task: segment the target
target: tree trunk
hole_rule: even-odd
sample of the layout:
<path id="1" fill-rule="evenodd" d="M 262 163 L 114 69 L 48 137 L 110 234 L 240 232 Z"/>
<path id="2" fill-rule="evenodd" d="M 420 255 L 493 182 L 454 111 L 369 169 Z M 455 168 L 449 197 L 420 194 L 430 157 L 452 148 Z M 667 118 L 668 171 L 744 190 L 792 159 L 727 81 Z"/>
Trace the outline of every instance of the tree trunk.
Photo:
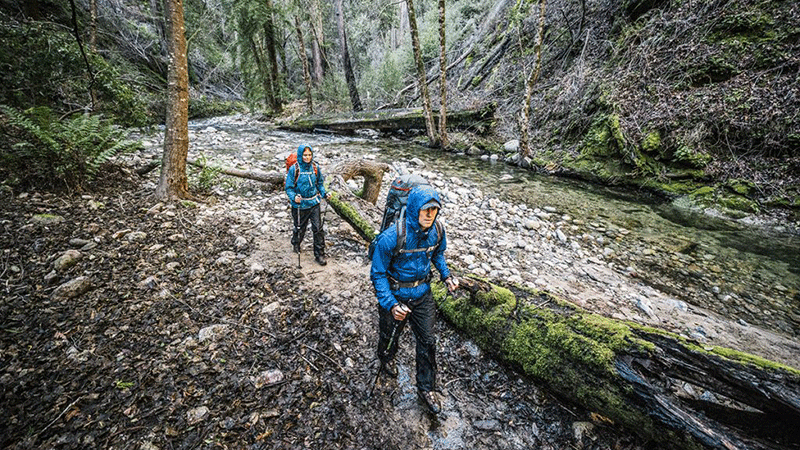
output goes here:
<path id="1" fill-rule="evenodd" d="M 345 77 L 349 92 L 353 111 L 357 112 L 363 110 L 360 100 L 354 75 L 350 59 L 344 22 L 342 0 L 336 0 L 336 7 L 337 21 L 340 41 L 342 56 Z"/>
<path id="2" fill-rule="evenodd" d="M 277 57 L 277 42 L 274 21 L 274 9 L 272 0 L 266 0 L 267 11 L 267 15 L 264 27 L 265 37 L 270 69 L 269 74 L 271 90 L 269 94 L 270 98 L 270 105 L 273 113 L 280 114 L 282 110 L 281 88 L 280 75 Z"/>
<path id="3" fill-rule="evenodd" d="M 97 49 L 96 46 L 97 42 L 97 0 L 90 0 L 90 38 L 89 36 L 90 52 L 95 53 Z"/>
<path id="4" fill-rule="evenodd" d="M 447 67 L 446 44 L 446 9 L 445 0 L 439 0 L 439 30 L 440 52 L 440 105 L 439 128 L 439 135 L 442 149 L 447 149 L 449 145 L 446 126 L 446 108 L 447 90 L 446 77 Z"/>
<path id="5" fill-rule="evenodd" d="M 800 422 L 800 371 L 731 350 L 714 347 L 704 348 L 671 333 L 595 315 L 543 291 L 530 291 L 515 287 L 505 288 L 469 278 L 462 278 L 463 293 L 453 296 L 435 288 L 435 299 L 445 318 L 486 350 L 558 394 L 658 444 L 658 448 L 768 449 L 773 448 L 796 448 L 800 441 L 796 425 Z"/>
<path id="6" fill-rule="evenodd" d="M 353 160 L 344 162 L 333 169 L 333 173 L 338 174 L 346 181 L 360 177 L 364 179 L 364 182 L 360 197 L 374 205 L 376 204 L 381 187 L 383 176 L 389 169 L 389 165 L 382 163 L 377 163 L 365 160 Z"/>
<path id="7" fill-rule="evenodd" d="M 540 0 L 540 10 L 536 44 L 534 49 L 536 54 L 535 65 L 526 82 L 524 98 L 521 110 L 519 126 L 520 128 L 520 154 L 524 157 L 528 157 L 531 153 L 529 133 L 531 101 L 534 86 L 538 80 L 541 69 L 541 56 L 545 18 L 546 6 L 546 0 Z"/>
<path id="8" fill-rule="evenodd" d="M 422 59 L 416 18 L 414 8 L 413 0 L 406 0 L 408 11 L 414 57 L 417 75 L 417 82 L 423 102 L 423 106 L 425 118 L 426 130 L 430 147 L 439 146 L 439 142 L 434 123 L 431 103 L 426 80 L 426 76 L 424 66 Z"/>
<path id="9" fill-rule="evenodd" d="M 351 113 L 334 116 L 300 118 L 294 122 L 282 124 L 278 128 L 295 131 L 308 132 L 326 131 L 347 134 L 352 134 L 359 129 L 367 128 L 389 133 L 400 130 L 421 129 L 425 127 L 425 120 L 422 110 L 418 109 L 390 110 L 385 110 L 374 112 Z M 452 111 L 448 112 L 447 126 L 451 129 L 468 129 L 478 134 L 491 132 L 496 104 L 488 104 L 480 109 L 474 110 Z"/>
<path id="10" fill-rule="evenodd" d="M 274 171 L 272 172 L 265 172 L 257 170 L 245 170 L 221 166 L 211 166 L 205 161 L 201 160 L 187 159 L 188 164 L 202 169 L 209 168 L 217 170 L 222 174 L 263 182 L 274 189 L 283 188 L 285 181 L 286 173 Z M 142 174 L 138 169 L 136 173 Z"/>
<path id="11" fill-rule="evenodd" d="M 311 78 L 308 61 L 306 54 L 304 38 L 299 18 L 295 14 L 295 23 L 296 31 L 299 43 L 299 47 L 298 56 L 301 60 L 303 65 L 303 75 L 305 86 L 307 107 L 306 109 L 309 114 L 314 114 L 313 106 L 312 89 Z"/>
<path id="12" fill-rule="evenodd" d="M 262 87 L 264 91 L 264 102 L 265 108 L 270 109 L 270 98 L 271 86 L 269 78 L 267 75 L 268 71 L 264 62 L 264 58 L 262 56 L 262 51 L 255 38 L 252 34 L 250 38 L 254 58 L 259 69 L 260 78 L 262 82 Z"/>
<path id="13" fill-rule="evenodd" d="M 318 0 L 310 0 L 310 15 L 309 19 L 312 32 L 311 47 L 312 45 L 312 56 L 314 72 L 314 81 L 317 86 L 322 82 L 325 72 L 325 56 L 322 50 L 324 47 L 324 36 L 322 32 L 323 27 L 321 15 L 319 10 L 320 6 Z"/>
<path id="14" fill-rule="evenodd" d="M 165 134 L 161 173 L 159 183 L 156 189 L 155 196 L 160 199 L 166 199 L 189 198 L 186 162 L 188 151 L 188 67 L 187 50 L 184 29 L 183 7 L 182 0 L 165 0 L 165 12 L 169 38 L 168 43 L 169 62 L 167 111 L 165 127 Z"/>

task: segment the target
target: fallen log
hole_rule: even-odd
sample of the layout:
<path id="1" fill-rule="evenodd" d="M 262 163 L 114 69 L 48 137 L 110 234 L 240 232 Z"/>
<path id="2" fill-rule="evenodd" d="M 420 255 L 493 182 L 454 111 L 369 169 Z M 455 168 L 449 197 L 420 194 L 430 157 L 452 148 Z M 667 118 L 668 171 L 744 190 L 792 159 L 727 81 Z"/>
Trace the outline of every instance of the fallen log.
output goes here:
<path id="1" fill-rule="evenodd" d="M 281 124 L 279 128 L 287 130 L 302 132 L 332 132 L 344 134 L 352 134 L 361 129 L 372 129 L 384 132 L 394 132 L 414 130 L 425 130 L 425 119 L 421 107 L 412 109 L 398 109 L 352 113 L 344 115 L 311 116 L 300 118 L 292 122 Z M 481 108 L 474 110 L 447 111 L 447 125 L 449 129 L 458 130 L 463 130 L 467 129 L 478 134 L 482 134 L 490 131 L 494 120 L 495 104 L 488 104 Z M 438 113 L 434 112 L 434 119 L 438 121 Z"/>
<path id="2" fill-rule="evenodd" d="M 285 181 L 286 174 L 278 171 L 269 172 L 265 172 L 253 169 L 249 170 L 245 170 L 221 166 L 210 165 L 204 160 L 187 159 L 187 163 L 193 166 L 203 169 L 209 169 L 217 171 L 224 174 L 257 181 L 263 182 L 274 188 L 283 188 Z"/>
<path id="3" fill-rule="evenodd" d="M 747 354 L 715 346 L 703 347 L 671 333 L 596 315 L 545 292 L 496 285 L 472 278 L 463 278 L 464 295 L 448 296 L 443 286 L 435 285 L 434 294 L 439 309 L 450 323 L 468 334 L 481 347 L 563 398 L 599 414 L 657 444 L 658 448 L 765 449 L 800 448 L 800 371 Z"/>

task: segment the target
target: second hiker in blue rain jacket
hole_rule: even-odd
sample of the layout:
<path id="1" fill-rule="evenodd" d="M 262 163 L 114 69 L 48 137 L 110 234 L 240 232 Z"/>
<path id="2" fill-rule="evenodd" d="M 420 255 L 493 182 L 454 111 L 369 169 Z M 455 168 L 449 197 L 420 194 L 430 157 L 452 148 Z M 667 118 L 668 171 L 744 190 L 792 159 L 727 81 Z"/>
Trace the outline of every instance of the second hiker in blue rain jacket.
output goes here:
<path id="1" fill-rule="evenodd" d="M 330 199 L 330 194 L 326 192 L 324 185 L 324 178 L 318 164 L 313 159 L 313 149 L 306 145 L 300 145 L 297 150 L 297 163 L 288 168 L 285 183 L 285 190 L 290 202 L 294 228 L 291 240 L 294 252 L 298 253 L 307 227 L 310 221 L 313 237 L 313 248 L 315 259 L 320 265 L 326 265 L 324 232 L 320 214 L 320 204 L 323 199 Z"/>
<path id="2" fill-rule="evenodd" d="M 396 378 L 397 371 L 394 361 L 398 348 L 399 337 L 408 317 L 416 342 L 416 383 L 419 396 L 433 413 L 437 413 L 442 409 L 436 393 L 436 340 L 433 330 L 436 318 L 436 308 L 430 288 L 433 266 L 438 271 L 440 278 L 451 292 L 457 288 L 458 282 L 450 273 L 444 257 L 447 241 L 444 227 L 435 226 L 441 206 L 438 193 L 431 186 L 423 185 L 413 188 L 409 195 L 405 212 L 401 218 L 383 232 L 376 241 L 370 275 L 378 299 L 379 329 L 378 354 L 383 371 Z M 398 233 L 406 235 L 402 248 L 398 248 Z"/>

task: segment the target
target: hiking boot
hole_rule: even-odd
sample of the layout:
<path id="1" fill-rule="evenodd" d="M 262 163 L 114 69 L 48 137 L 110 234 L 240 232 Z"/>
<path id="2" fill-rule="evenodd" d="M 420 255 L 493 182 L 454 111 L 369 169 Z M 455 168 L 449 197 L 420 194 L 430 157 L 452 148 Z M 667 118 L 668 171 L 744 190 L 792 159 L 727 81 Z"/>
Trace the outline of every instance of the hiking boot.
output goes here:
<path id="1" fill-rule="evenodd" d="M 398 374 L 398 370 L 396 364 L 394 360 L 390 360 L 383 364 L 383 372 L 387 375 L 392 378 L 397 378 Z"/>
<path id="2" fill-rule="evenodd" d="M 434 391 L 418 391 L 419 396 L 422 400 L 425 405 L 431 413 L 436 414 L 441 413 L 441 405 L 439 401 L 438 397 Z"/>
<path id="3" fill-rule="evenodd" d="M 293 244 L 293 251 L 296 253 L 300 253 L 300 244 Z"/>
<path id="4" fill-rule="evenodd" d="M 322 266 L 325 266 L 327 263 L 325 256 L 321 255 L 319 257 L 318 255 L 315 259 L 318 264 Z"/>

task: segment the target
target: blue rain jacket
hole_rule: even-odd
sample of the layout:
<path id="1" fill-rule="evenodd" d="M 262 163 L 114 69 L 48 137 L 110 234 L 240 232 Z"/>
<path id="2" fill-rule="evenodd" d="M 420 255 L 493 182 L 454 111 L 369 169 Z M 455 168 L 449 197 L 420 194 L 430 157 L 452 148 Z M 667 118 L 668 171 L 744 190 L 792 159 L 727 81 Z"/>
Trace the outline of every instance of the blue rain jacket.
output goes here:
<path id="1" fill-rule="evenodd" d="M 393 291 L 390 287 L 389 276 L 401 283 L 412 282 L 426 278 L 431 271 L 431 265 L 435 266 L 443 282 L 450 274 L 444 256 L 446 248 L 446 232 L 442 237 L 439 247 L 430 255 L 426 252 L 400 253 L 393 257 L 393 252 L 397 242 L 397 221 L 379 235 L 372 258 L 370 277 L 374 287 L 379 304 L 388 311 L 400 300 L 405 301 L 420 298 L 430 290 L 430 283 L 423 283 L 415 287 L 402 287 Z M 437 239 L 437 231 L 434 223 L 427 231 L 422 231 L 418 220 L 420 208 L 432 199 L 441 204 L 438 194 L 431 186 L 425 185 L 413 188 L 409 195 L 405 216 L 406 238 L 404 248 L 408 250 L 435 246 Z M 438 214 L 435 220 L 439 220 Z"/>
<path id="2" fill-rule="evenodd" d="M 293 165 L 288 169 L 285 181 L 285 190 L 292 208 L 308 209 L 320 203 L 322 198 L 326 196 L 326 191 L 324 187 L 324 178 L 319 165 L 314 162 L 313 155 L 313 149 L 307 145 L 300 145 L 297 150 L 297 165 Z M 312 150 L 312 159 L 310 163 L 305 163 L 302 158 L 305 147 Z M 303 198 L 299 204 L 293 200 L 298 193 Z M 295 184 L 295 173 L 299 168 L 299 174 Z M 316 165 L 317 173 L 314 172 L 313 165 Z"/>

